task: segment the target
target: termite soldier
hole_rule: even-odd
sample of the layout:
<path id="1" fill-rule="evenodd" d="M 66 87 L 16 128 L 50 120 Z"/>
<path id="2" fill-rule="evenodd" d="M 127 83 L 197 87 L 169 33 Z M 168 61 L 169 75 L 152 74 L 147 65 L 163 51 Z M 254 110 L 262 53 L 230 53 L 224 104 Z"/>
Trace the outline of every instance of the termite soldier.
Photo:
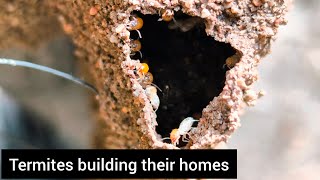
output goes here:
<path id="1" fill-rule="evenodd" d="M 128 27 L 127 25 L 128 30 L 132 31 L 133 30 L 137 31 L 137 34 L 138 32 L 140 38 L 142 38 L 141 34 L 139 30 L 140 29 L 143 27 L 143 22 L 142 18 L 141 18 L 136 15 L 134 15 L 130 17 L 130 21 Z"/>
<path id="2" fill-rule="evenodd" d="M 234 67 L 236 64 L 237 63 L 238 63 L 241 57 L 237 52 L 235 55 L 234 53 L 234 55 L 227 58 L 225 64 L 224 63 L 223 67 L 224 69 L 226 65 L 229 69 L 230 69 Z"/>
<path id="3" fill-rule="evenodd" d="M 193 123 L 200 120 L 193 119 L 192 117 L 187 117 L 189 118 L 185 118 L 180 124 L 178 129 L 173 129 L 170 134 L 170 138 L 162 138 L 165 139 L 170 139 L 172 144 L 176 146 L 179 142 L 180 136 L 182 136 L 182 140 L 183 142 L 187 142 L 189 141 L 186 136 L 187 136 L 192 128 Z"/>
<path id="4" fill-rule="evenodd" d="M 141 50 L 140 52 L 142 45 L 141 47 L 141 42 L 138 40 L 131 40 L 130 44 L 131 54 L 129 55 L 133 56 L 137 51 L 139 53 L 141 58 L 142 58 L 142 55 Z"/>
<path id="5" fill-rule="evenodd" d="M 149 71 L 149 67 L 147 63 L 141 63 L 141 66 L 137 69 L 137 73 L 139 77 L 139 82 L 145 89 L 146 94 L 154 110 L 157 111 L 157 108 L 158 110 L 160 104 L 160 100 L 157 94 L 157 89 L 158 89 L 162 92 L 160 88 L 154 84 L 152 83 L 153 79 L 153 77 L 151 73 L 147 71 Z"/>
<path id="6" fill-rule="evenodd" d="M 159 11 L 159 15 L 162 17 L 157 20 L 159 21 L 163 21 L 161 20 L 168 22 L 174 19 L 174 11 L 172 10 L 165 10 L 163 9 Z"/>
<path id="7" fill-rule="evenodd" d="M 145 91 L 148 98 L 149 99 L 152 106 L 155 111 L 157 111 L 157 108 L 158 110 L 160 104 L 160 100 L 157 94 L 157 90 L 154 86 L 148 85 L 147 84 Z"/>
<path id="8" fill-rule="evenodd" d="M 137 67 L 137 71 L 136 71 L 139 77 L 139 80 L 138 80 L 141 85 L 145 88 L 147 85 L 151 85 L 156 87 L 161 93 L 162 91 L 158 86 L 151 82 L 153 82 L 153 76 L 149 71 L 149 67 L 147 63 L 141 63 L 141 65 L 138 69 Z"/>

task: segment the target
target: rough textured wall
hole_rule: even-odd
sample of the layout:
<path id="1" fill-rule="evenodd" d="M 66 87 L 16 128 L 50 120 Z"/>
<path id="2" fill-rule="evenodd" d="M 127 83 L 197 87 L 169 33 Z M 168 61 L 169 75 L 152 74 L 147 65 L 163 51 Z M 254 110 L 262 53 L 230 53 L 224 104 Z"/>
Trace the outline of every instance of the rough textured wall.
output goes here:
<path id="1" fill-rule="evenodd" d="M 127 29 L 132 11 L 138 11 L 144 14 L 153 14 L 158 16 L 161 9 L 180 11 L 187 15 L 200 17 L 204 20 L 206 33 L 217 41 L 228 43 L 235 49 L 240 58 L 238 63 L 231 69 L 227 71 L 222 92 L 210 102 L 202 112 L 202 116 L 196 129 L 192 131 L 191 140 L 187 146 L 191 148 L 213 148 L 221 142 L 226 141 L 230 136 L 240 125 L 239 114 L 244 104 L 253 105 L 255 101 L 261 94 L 250 90 L 252 85 L 257 79 L 257 66 L 261 58 L 269 52 L 270 41 L 277 32 L 278 25 L 285 24 L 284 15 L 290 2 L 281 0 L 275 1 L 261 0 L 231 1 L 233 0 L 199 1 L 194 0 L 186 1 L 160 1 L 150 0 L 146 1 L 132 0 L 125 1 L 59 1 L 55 2 L 49 1 L 44 5 L 39 1 L 35 4 L 30 2 L 24 5 L 32 7 L 30 12 L 42 7 L 50 7 L 47 12 L 55 14 L 60 22 L 64 31 L 72 37 L 77 48 L 76 53 L 77 57 L 85 63 L 100 94 L 96 96 L 97 106 L 97 116 L 98 122 L 96 140 L 97 147 L 106 148 L 177 148 L 170 144 L 162 142 L 161 138 L 156 132 L 157 116 L 143 87 L 138 80 L 135 70 L 141 63 L 130 58 L 130 33 Z M 44 19 L 50 22 L 45 16 L 38 16 L 40 23 Z M 33 39 L 33 36 L 25 38 L 27 42 Z M 28 12 L 22 19 L 29 19 Z M 38 18 L 30 17 L 37 22 Z M 8 3 L 3 1 L 6 8 Z M 38 32 L 43 32 L 40 27 Z"/>
<path id="2" fill-rule="evenodd" d="M 18 45 L 26 47 L 34 47 L 38 45 L 42 42 L 54 36 L 58 32 L 60 31 L 60 28 L 52 10 L 50 10 L 46 2 L 46 1 L 33 0 L 27 1 L 18 1 L 4 0 L 0 2 L 0 6 L 2 10 L 0 12 L 0 48 L 7 48 Z"/>

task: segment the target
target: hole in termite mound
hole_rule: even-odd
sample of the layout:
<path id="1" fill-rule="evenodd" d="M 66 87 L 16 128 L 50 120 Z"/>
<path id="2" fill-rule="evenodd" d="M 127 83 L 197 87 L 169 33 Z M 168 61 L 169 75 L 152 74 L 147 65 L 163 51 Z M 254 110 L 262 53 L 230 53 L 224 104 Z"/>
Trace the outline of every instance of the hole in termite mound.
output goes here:
<path id="1" fill-rule="evenodd" d="M 214 97 L 218 96 L 222 90 L 225 80 L 225 74 L 228 68 L 224 66 L 226 59 L 235 54 L 235 50 L 228 44 L 215 41 L 213 37 L 208 37 L 205 31 L 205 24 L 201 21 L 191 29 L 185 32 L 181 32 L 179 28 L 173 29 L 168 27 L 174 26 L 173 22 L 158 21 L 159 15 L 144 15 L 140 13 L 135 13 L 144 20 L 144 24 L 140 31 L 142 35 L 142 39 L 140 39 L 142 46 L 141 50 L 143 57 L 140 61 L 148 63 L 150 70 L 154 77 L 154 83 L 162 89 L 163 93 L 158 91 L 158 95 L 160 99 L 160 105 L 157 111 L 157 120 L 158 124 L 157 131 L 163 137 L 169 137 L 171 130 L 179 127 L 180 122 L 187 117 L 192 117 L 199 119 L 202 111 Z M 190 22 L 192 17 L 186 15 L 182 13 L 176 12 L 174 18 L 182 24 L 178 25 L 188 27 L 188 24 L 183 24 L 183 22 Z M 140 56 L 135 55 L 135 57 L 140 59 Z"/>

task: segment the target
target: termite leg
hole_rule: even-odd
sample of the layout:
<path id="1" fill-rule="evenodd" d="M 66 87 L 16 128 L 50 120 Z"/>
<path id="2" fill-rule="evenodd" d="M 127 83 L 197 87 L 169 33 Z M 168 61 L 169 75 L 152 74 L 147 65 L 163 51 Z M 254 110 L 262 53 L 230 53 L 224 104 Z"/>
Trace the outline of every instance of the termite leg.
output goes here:
<path id="1" fill-rule="evenodd" d="M 164 140 L 169 139 L 170 141 L 170 138 L 168 137 L 163 138 L 161 139 Z"/>
<path id="2" fill-rule="evenodd" d="M 175 24 L 182 30 L 184 28 L 180 25 L 179 21 L 178 23 L 174 17 L 172 19 Z"/>
<path id="3" fill-rule="evenodd" d="M 141 51 L 135 51 L 137 52 L 141 55 L 140 56 L 142 60 L 142 55 Z M 131 53 L 130 56 L 134 56 L 135 54 L 136 53 Z"/>
<path id="4" fill-rule="evenodd" d="M 230 66 L 229 68 L 227 64 L 225 64 L 221 67 L 224 69 L 226 69 L 227 66 L 229 70 L 230 68 L 231 70 Z"/>
<path id="5" fill-rule="evenodd" d="M 143 56 L 142 55 L 141 51 L 138 51 L 140 55 L 141 59 L 142 59 Z"/>
<path id="6" fill-rule="evenodd" d="M 156 85 L 157 84 L 152 83 L 150 84 L 154 86 L 162 93 L 164 92 Z"/>
<path id="7" fill-rule="evenodd" d="M 141 34 L 139 30 L 136 30 L 136 31 L 138 34 L 140 39 L 142 39 L 142 38 Z"/>
<path id="8" fill-rule="evenodd" d="M 189 142 L 190 138 L 189 140 L 186 136 L 188 134 L 186 134 L 182 136 L 182 141 L 185 142 Z"/>

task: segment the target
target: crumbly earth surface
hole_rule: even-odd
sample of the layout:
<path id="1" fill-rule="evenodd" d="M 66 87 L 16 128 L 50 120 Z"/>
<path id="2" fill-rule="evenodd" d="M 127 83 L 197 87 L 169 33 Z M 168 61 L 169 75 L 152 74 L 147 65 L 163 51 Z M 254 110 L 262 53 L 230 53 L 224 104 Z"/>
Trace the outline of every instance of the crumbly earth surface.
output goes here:
<path id="1" fill-rule="evenodd" d="M 214 0 L 210 1 L 194 0 L 127 0 L 123 1 L 114 0 L 102 1 L 30 1 L 24 2 L 23 6 L 28 8 L 17 8 L 22 5 L 20 1 L 4 1 L 0 3 L 0 7 L 7 10 L 0 12 L 1 22 L 5 29 L 0 31 L 0 48 L 10 43 L 20 43 L 22 34 L 25 45 L 34 45 L 46 38 L 42 36 L 42 32 L 49 32 L 56 28 L 54 17 L 59 21 L 64 32 L 71 36 L 77 48 L 76 53 L 77 57 L 85 63 L 90 75 L 100 93 L 96 97 L 97 122 L 96 141 L 96 147 L 103 148 L 178 148 L 164 141 L 160 138 L 168 136 L 171 129 L 177 128 L 182 119 L 189 116 L 193 116 L 201 119 L 196 128 L 192 130 L 187 148 L 214 148 L 222 142 L 226 142 L 231 135 L 240 125 L 239 113 L 245 104 L 254 106 L 255 100 L 263 94 L 251 90 L 252 85 L 258 78 L 257 66 L 261 58 L 269 53 L 270 42 L 277 32 L 278 26 L 286 23 L 284 16 L 291 2 L 284 0 Z M 154 83 L 162 89 L 163 93 L 159 91 L 160 105 L 156 112 L 152 106 L 144 88 L 139 81 L 136 71 L 137 67 L 141 66 L 140 62 L 147 62 L 154 77 Z M 132 38 L 137 38 L 136 32 L 127 30 L 133 12 L 144 19 L 144 25 L 141 30 L 142 58 L 136 55 L 131 56 L 130 43 Z M 158 13 L 165 9 L 174 11 L 176 20 L 186 27 L 188 20 L 200 21 L 192 28 L 184 32 L 180 31 L 181 27 L 172 28 L 175 24 L 156 21 L 161 17 Z M 237 63 L 230 69 L 224 65 L 227 58 L 235 54 L 240 58 Z M 5 41 L 9 33 L 11 40 Z M 6 18 L 6 13 L 11 15 Z"/>

